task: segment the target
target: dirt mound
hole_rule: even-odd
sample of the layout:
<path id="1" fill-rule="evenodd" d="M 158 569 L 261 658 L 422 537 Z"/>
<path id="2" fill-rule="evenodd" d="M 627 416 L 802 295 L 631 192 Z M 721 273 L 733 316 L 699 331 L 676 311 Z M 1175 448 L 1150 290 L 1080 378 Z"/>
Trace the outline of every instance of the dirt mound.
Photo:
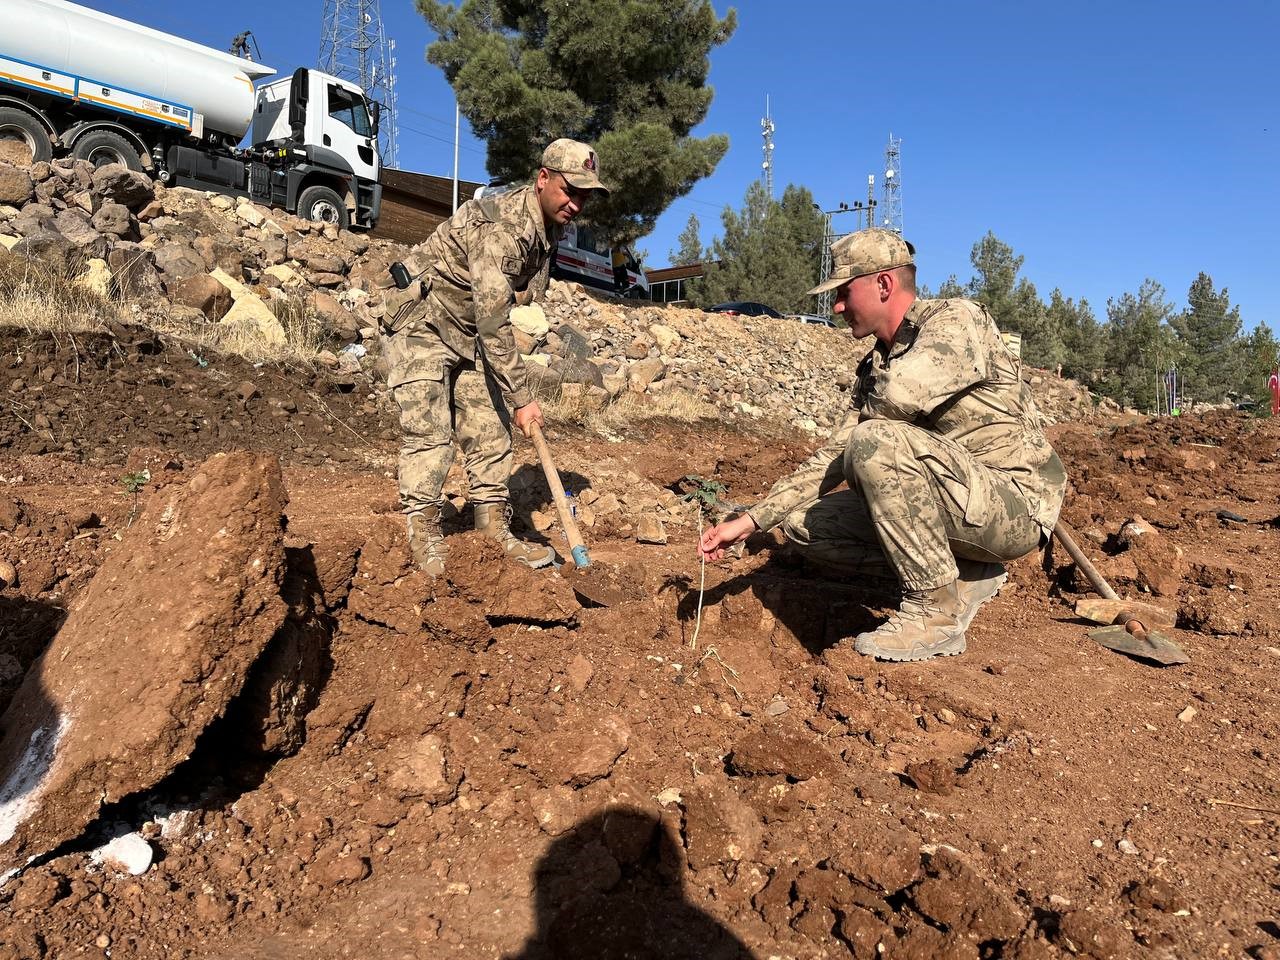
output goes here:
<path id="1" fill-rule="evenodd" d="M 135 448 L 166 448 L 165 460 L 145 465 L 158 474 L 168 459 L 195 460 L 220 451 L 247 448 L 273 450 L 296 462 L 350 461 L 378 451 L 374 444 L 390 434 L 394 421 L 364 393 L 351 393 L 324 373 L 309 369 L 257 366 L 229 355 L 200 356 L 188 346 L 137 327 L 120 327 L 111 333 L 33 337 L 21 331 L 0 330 L 4 378 L 11 415 L 0 420 L 0 448 L 12 454 L 63 454 L 73 460 L 99 464 L 123 464 Z"/>

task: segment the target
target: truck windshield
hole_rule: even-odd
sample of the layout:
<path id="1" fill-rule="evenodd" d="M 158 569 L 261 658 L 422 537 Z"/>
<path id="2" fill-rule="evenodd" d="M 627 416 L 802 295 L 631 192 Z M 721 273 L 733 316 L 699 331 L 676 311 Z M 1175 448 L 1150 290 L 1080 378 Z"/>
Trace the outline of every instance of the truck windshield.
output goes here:
<path id="1" fill-rule="evenodd" d="M 328 89 L 328 113 L 330 117 L 348 126 L 359 136 L 372 137 L 372 127 L 366 103 L 362 97 L 340 86 L 329 84 Z"/>

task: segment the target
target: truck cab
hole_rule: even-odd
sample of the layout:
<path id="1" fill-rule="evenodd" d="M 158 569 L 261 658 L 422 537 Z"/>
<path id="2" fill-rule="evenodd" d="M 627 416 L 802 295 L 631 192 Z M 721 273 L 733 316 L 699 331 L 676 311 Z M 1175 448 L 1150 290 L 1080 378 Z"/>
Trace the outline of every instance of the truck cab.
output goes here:
<path id="1" fill-rule="evenodd" d="M 378 106 L 369 104 L 360 87 L 317 70 L 301 68 L 290 78 L 259 86 L 251 134 L 253 152 L 269 153 L 283 151 L 304 153 L 306 161 L 291 169 L 293 187 L 284 205 L 308 219 L 337 223 L 342 226 L 367 220 L 381 174 L 378 147 Z M 305 191 L 314 186 L 324 187 L 341 198 L 340 206 L 323 190 Z"/>

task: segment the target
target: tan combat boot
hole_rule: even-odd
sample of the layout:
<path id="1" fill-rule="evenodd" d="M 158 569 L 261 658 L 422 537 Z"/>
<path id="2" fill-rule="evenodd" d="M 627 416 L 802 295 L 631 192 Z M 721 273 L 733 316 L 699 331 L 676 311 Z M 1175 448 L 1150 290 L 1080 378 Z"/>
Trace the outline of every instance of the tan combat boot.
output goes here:
<path id="1" fill-rule="evenodd" d="M 407 514 L 407 520 L 409 544 L 414 563 L 422 570 L 432 577 L 442 576 L 445 569 L 446 552 L 440 518 L 440 506 L 432 506 Z"/>
<path id="2" fill-rule="evenodd" d="M 950 656 L 962 653 L 966 647 L 964 631 L 960 628 L 956 617 L 960 604 L 955 582 L 932 590 L 904 590 L 901 606 L 878 629 L 859 635 L 853 646 L 858 653 L 883 660 L 900 661 L 916 661 L 938 656 Z"/>
<path id="3" fill-rule="evenodd" d="M 544 567 L 552 563 L 555 555 L 551 547 L 527 543 L 516 538 L 509 529 L 511 510 L 510 505 L 504 502 L 478 503 L 474 505 L 475 529 L 483 534 L 496 540 L 501 544 L 508 556 L 534 569 Z"/>
<path id="4" fill-rule="evenodd" d="M 960 606 L 956 614 L 957 623 L 961 634 L 967 630 L 978 610 L 986 601 L 997 595 L 1007 576 L 1004 565 L 998 563 L 974 561 L 957 558 L 959 577 L 955 584 Z"/>

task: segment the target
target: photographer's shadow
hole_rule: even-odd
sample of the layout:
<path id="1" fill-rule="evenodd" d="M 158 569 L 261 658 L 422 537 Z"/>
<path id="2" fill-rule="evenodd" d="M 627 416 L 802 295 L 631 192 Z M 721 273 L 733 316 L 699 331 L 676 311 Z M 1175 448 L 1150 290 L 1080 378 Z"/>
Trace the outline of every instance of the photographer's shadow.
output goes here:
<path id="1" fill-rule="evenodd" d="M 707 913 L 686 900 L 681 880 L 686 862 L 677 836 L 654 815 L 634 808 L 615 808 L 589 817 L 553 842 L 535 869 L 536 932 L 519 953 L 507 955 L 506 960 L 741 960 L 750 960 L 754 956 L 740 940 Z"/>

